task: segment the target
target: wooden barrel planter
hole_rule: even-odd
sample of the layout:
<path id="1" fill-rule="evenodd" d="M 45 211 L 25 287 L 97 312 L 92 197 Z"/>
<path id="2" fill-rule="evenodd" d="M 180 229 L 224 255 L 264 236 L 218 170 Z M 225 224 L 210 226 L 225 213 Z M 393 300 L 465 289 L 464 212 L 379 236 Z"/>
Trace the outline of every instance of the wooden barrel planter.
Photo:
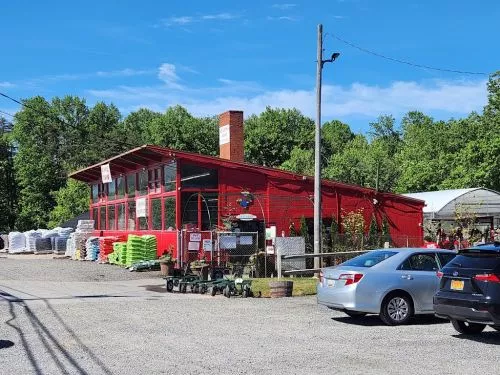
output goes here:
<path id="1" fill-rule="evenodd" d="M 270 294 L 271 298 L 290 297 L 292 296 L 293 286 L 293 281 L 270 281 L 269 284 L 270 290 Z"/>

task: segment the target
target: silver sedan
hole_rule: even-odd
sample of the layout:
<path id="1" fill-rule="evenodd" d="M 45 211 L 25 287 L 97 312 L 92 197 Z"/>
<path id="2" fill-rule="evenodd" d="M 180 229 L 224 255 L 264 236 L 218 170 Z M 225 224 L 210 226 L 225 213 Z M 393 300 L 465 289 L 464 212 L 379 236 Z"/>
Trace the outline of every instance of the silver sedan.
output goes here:
<path id="1" fill-rule="evenodd" d="M 319 304 L 324 305 L 332 309 L 343 311 L 351 317 L 360 317 L 368 314 L 379 314 L 383 322 L 389 325 L 406 324 L 414 314 L 433 314 L 433 297 L 439 287 L 438 270 L 455 257 L 456 253 L 448 250 L 415 248 L 411 249 L 403 249 L 383 249 L 370 251 L 336 266 L 322 269 L 317 287 L 317 300 Z"/>

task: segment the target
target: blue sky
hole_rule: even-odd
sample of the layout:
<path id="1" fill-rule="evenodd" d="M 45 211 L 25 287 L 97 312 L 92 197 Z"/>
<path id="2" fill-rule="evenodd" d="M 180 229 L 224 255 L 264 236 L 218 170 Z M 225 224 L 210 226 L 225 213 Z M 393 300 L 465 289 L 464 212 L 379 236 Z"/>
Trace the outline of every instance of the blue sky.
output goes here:
<path id="1" fill-rule="evenodd" d="M 3 2 L 0 14 L 2 57 L 0 61 L 0 91 L 20 99 L 40 94 L 46 97 L 73 95 L 84 97 L 90 105 L 98 101 L 114 102 L 124 114 L 142 107 L 163 111 L 170 105 L 181 104 L 197 115 L 214 115 L 229 109 L 243 109 L 247 115 L 261 112 L 266 106 L 295 107 L 313 118 L 315 112 L 316 28 L 318 23 L 324 24 L 326 55 L 336 50 L 342 54 L 338 61 L 324 67 L 323 120 L 340 119 L 349 123 L 355 131 L 364 131 L 379 114 L 392 114 L 399 119 L 406 111 L 417 109 L 441 119 L 466 116 L 472 110 L 480 111 L 486 101 L 486 76 L 445 73 L 398 64 L 362 52 L 333 39 L 331 33 L 363 47 L 392 57 L 443 68 L 490 73 L 499 69 L 500 53 L 497 28 L 500 17 L 500 2 L 494 0 L 472 1 L 461 0 L 435 1 L 354 0 L 276 1 L 89 1 L 83 2 L 54 1 L 40 2 L 31 1 Z M 0 110 L 12 113 L 19 109 L 15 104 L 0 97 Z"/>

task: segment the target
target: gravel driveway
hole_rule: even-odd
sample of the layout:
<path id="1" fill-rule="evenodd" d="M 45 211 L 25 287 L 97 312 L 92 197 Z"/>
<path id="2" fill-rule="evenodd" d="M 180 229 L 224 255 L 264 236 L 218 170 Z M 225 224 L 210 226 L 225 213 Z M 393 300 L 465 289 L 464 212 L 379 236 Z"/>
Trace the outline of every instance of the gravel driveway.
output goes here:
<path id="1" fill-rule="evenodd" d="M 115 267 L 65 260 L 34 260 L 0 259 L 0 313 L 2 318 L 0 337 L 6 347 L 11 341 L 13 346 L 0 348 L 0 366 L 2 373 L 19 374 L 249 374 L 441 374 L 498 373 L 499 333 L 488 328 L 481 336 L 468 338 L 457 335 L 450 324 L 433 319 L 419 319 L 412 325 L 401 327 L 385 327 L 376 316 L 354 321 L 344 315 L 317 306 L 314 297 L 300 297 L 285 299 L 248 299 L 172 294 L 165 293 L 156 275 L 132 273 Z M 85 279 L 84 275 L 95 276 L 95 272 L 105 272 L 104 280 Z"/>

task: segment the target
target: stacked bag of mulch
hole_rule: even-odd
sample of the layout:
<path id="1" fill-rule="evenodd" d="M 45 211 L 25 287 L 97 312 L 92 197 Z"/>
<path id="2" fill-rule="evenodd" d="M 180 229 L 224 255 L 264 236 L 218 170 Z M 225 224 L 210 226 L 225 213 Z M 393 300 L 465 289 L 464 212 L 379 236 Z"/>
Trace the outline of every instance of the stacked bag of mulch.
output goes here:
<path id="1" fill-rule="evenodd" d="M 10 232 L 8 235 L 9 248 L 8 252 L 13 254 L 18 253 L 22 253 L 27 251 L 26 240 L 26 238 L 24 234 L 19 232 Z"/>
<path id="2" fill-rule="evenodd" d="M 54 238 L 53 249 L 54 254 L 56 254 L 60 255 L 65 254 L 66 256 L 67 247 L 67 243 L 69 238 L 73 231 L 73 229 L 71 228 L 56 228 L 53 230 L 57 230 L 58 234 L 58 236 Z"/>
<path id="3" fill-rule="evenodd" d="M 89 237 L 86 241 L 85 247 L 87 251 L 86 252 L 86 260 L 95 261 L 99 259 L 100 248 L 99 244 L 100 240 L 99 237 Z"/>
<path id="4" fill-rule="evenodd" d="M 145 260 L 144 255 L 144 243 L 142 237 L 140 236 L 129 234 L 127 242 L 127 252 L 126 265 L 129 266 L 140 261 Z"/>
<path id="5" fill-rule="evenodd" d="M 31 230 L 24 233 L 24 234 L 26 238 L 26 242 L 27 252 L 34 253 L 35 253 L 36 249 L 36 240 L 42 238 L 42 234 L 39 231 Z"/>
<path id="6" fill-rule="evenodd" d="M 87 256 L 86 241 L 91 235 L 94 229 L 94 220 L 79 220 L 77 226 L 75 233 L 75 250 L 74 255 L 71 257 L 76 260 L 85 260 L 86 256 Z"/>
<path id="7" fill-rule="evenodd" d="M 103 237 L 99 238 L 99 262 L 102 263 L 107 263 L 109 254 L 110 254 L 114 251 L 113 244 L 113 243 L 118 242 L 125 242 L 125 237 L 123 236 L 105 236 L 107 237 Z"/>
<path id="8" fill-rule="evenodd" d="M 74 259 L 76 250 L 75 235 L 75 233 L 71 233 L 68 238 L 66 244 L 66 250 L 64 254 L 65 256 L 70 257 L 73 259 Z"/>
<path id="9" fill-rule="evenodd" d="M 157 257 L 157 240 L 156 236 L 152 235 L 144 235 L 142 236 L 143 244 L 144 256 L 143 260 L 155 260 Z"/>
<path id="10" fill-rule="evenodd" d="M 41 238 L 36 238 L 35 243 L 34 254 L 46 254 L 53 253 L 53 249 L 55 245 L 55 240 L 59 235 L 56 230 L 40 230 L 38 231 L 41 235 Z"/>
<path id="11" fill-rule="evenodd" d="M 114 243 L 113 244 L 113 252 L 108 255 L 108 260 L 110 264 L 124 265 L 126 264 L 127 254 L 128 247 L 126 242 L 116 242 Z"/>

